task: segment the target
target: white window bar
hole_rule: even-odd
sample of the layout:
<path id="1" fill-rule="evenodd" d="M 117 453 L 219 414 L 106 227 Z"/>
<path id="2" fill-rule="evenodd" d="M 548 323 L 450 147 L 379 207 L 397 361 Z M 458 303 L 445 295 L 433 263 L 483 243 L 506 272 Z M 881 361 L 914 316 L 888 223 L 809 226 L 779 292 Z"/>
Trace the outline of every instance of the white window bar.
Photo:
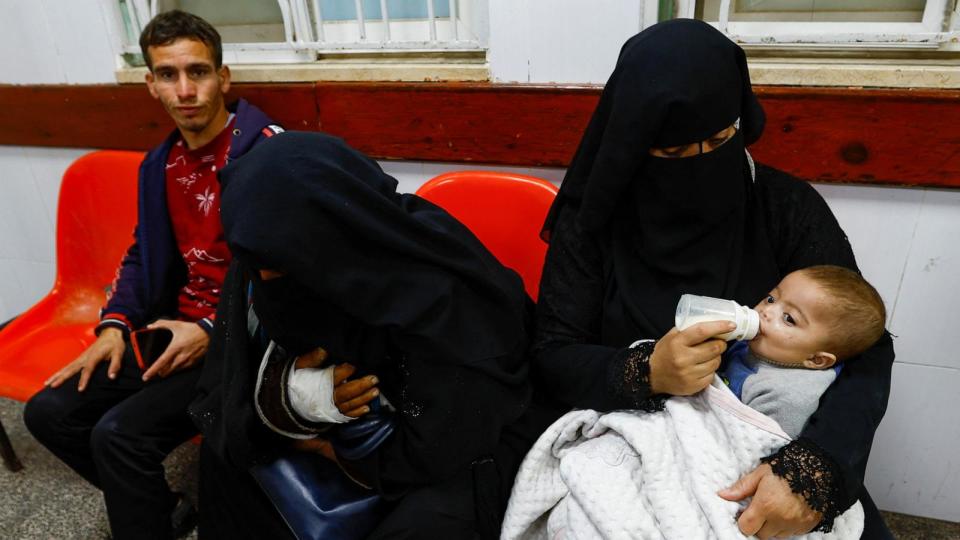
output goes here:
<path id="1" fill-rule="evenodd" d="M 659 0 L 642 0 L 640 4 L 640 30 L 645 29 L 657 23 L 659 19 Z"/>
<path id="2" fill-rule="evenodd" d="M 719 19 L 717 27 L 720 31 L 726 33 L 728 29 L 729 17 L 731 6 L 731 0 L 721 0 L 719 11 Z"/>
<path id="3" fill-rule="evenodd" d="M 362 42 L 366 39 L 365 22 L 362 5 L 362 0 L 355 0 L 356 17 L 358 25 L 359 33 L 359 37 Z"/>
<path id="4" fill-rule="evenodd" d="M 325 41 L 325 35 L 323 27 L 323 18 L 322 13 L 321 4 L 320 0 L 312 0 L 314 11 L 314 15 L 316 36 L 317 40 L 321 42 Z"/>
<path id="5" fill-rule="evenodd" d="M 457 10 L 458 4 L 458 0 L 449 0 L 449 8 L 450 20 L 452 28 L 452 34 L 454 42 L 459 40 L 458 25 L 458 15 Z M 432 0 L 428 0 L 428 2 L 432 2 Z"/>
<path id="6" fill-rule="evenodd" d="M 429 39 L 432 43 L 437 41 L 437 36 L 436 19 L 435 17 L 433 0 L 425 0 L 427 5 L 427 10 L 429 26 Z"/>
<path id="7" fill-rule="evenodd" d="M 381 16 L 382 23 L 384 28 L 384 41 L 387 42 L 391 41 L 390 23 L 387 5 L 387 0 L 380 0 Z"/>
<path id="8" fill-rule="evenodd" d="M 295 27 L 294 31 L 297 43 L 305 43 L 313 41 L 311 33 L 309 14 L 307 3 L 300 1 L 291 2 L 293 19 Z"/>
<path id="9" fill-rule="evenodd" d="M 947 7 L 947 0 L 927 0 L 925 6 L 921 24 L 922 24 L 927 32 L 939 32 L 943 30 L 943 25 L 945 14 Z"/>
<path id="10" fill-rule="evenodd" d="M 291 8 L 288 0 L 278 0 L 278 5 L 280 9 L 284 30 L 285 40 L 288 45 L 293 45 L 293 26 L 291 22 Z"/>
<path id="11" fill-rule="evenodd" d="M 155 2 L 152 6 L 148 4 L 147 0 L 128 0 L 127 4 L 132 10 L 131 22 L 135 21 L 138 27 L 137 31 L 138 35 L 149 22 L 156 10 L 156 6 Z"/>
<path id="12" fill-rule="evenodd" d="M 959 37 L 956 31 L 944 31 L 943 27 L 948 0 L 927 0 L 921 22 L 780 22 L 774 21 L 752 22 L 729 21 L 732 0 L 721 0 L 719 18 L 715 26 L 739 43 L 761 46 L 793 46 L 808 47 L 812 45 L 846 48 L 938 48 L 941 44 Z M 692 16 L 696 6 L 696 0 L 678 0 L 678 17 Z"/>
<path id="13" fill-rule="evenodd" d="M 677 0 L 677 6 L 676 18 L 695 18 L 696 0 Z"/>

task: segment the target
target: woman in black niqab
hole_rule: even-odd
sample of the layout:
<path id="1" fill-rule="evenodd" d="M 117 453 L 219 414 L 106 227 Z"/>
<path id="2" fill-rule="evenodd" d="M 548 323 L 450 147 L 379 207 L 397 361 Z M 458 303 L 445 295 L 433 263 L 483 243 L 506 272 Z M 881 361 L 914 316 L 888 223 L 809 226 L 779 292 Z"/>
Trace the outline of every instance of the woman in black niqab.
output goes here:
<path id="1" fill-rule="evenodd" d="M 824 201 L 808 184 L 753 162 L 745 148 L 761 136 L 765 117 L 751 87 L 744 51 L 711 26 L 696 20 L 673 20 L 655 25 L 626 42 L 543 227 L 543 235 L 550 243 L 541 284 L 534 349 L 536 366 L 551 396 L 568 407 L 590 408 L 603 411 L 621 408 L 656 409 L 665 393 L 690 394 L 708 385 L 719 362 L 718 349 L 682 337 L 672 328 L 674 310 L 681 294 L 688 293 L 733 299 L 744 305 L 755 305 L 783 276 L 797 269 L 822 263 L 857 268 L 849 243 Z M 773 509 L 756 526 L 762 536 L 800 532 L 816 525 L 828 530 L 833 518 L 859 498 L 868 514 L 864 538 L 890 536 L 862 485 L 869 448 L 887 402 L 894 349 L 888 335 L 870 350 L 847 364 L 798 439 L 769 458 L 773 474 L 764 466 L 754 472 L 763 480 L 754 504 L 763 498 Z M 807 514 L 803 519 L 785 518 L 787 503 Z"/>
<path id="2" fill-rule="evenodd" d="M 396 409 L 394 433 L 368 457 L 339 461 L 354 479 L 379 491 L 395 508 L 372 537 L 399 533 L 443 537 L 471 537 L 477 528 L 496 528 L 519 459 L 504 441 L 504 434 L 526 409 L 530 398 L 525 351 L 532 307 L 518 275 L 502 266 L 465 227 L 440 208 L 416 196 L 396 193 L 397 183 L 373 161 L 326 134 L 286 132 L 265 141 L 223 171 L 222 219 L 227 242 L 234 256 L 218 312 L 217 327 L 192 413 L 200 425 L 205 445 L 217 458 L 241 470 L 271 457 L 284 442 L 263 427 L 253 407 L 255 374 L 263 351 L 252 345 L 247 328 L 247 283 L 252 287 L 252 305 L 265 335 L 294 356 L 323 347 L 331 364 L 350 363 L 361 373 L 377 375 L 380 391 Z M 268 281 L 259 277 L 264 270 L 283 275 Z"/>

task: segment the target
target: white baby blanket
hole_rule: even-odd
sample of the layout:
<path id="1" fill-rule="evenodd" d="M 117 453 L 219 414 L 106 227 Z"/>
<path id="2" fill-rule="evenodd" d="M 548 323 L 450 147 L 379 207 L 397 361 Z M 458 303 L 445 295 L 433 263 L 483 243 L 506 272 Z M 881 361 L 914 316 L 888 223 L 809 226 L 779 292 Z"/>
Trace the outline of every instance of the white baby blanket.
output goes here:
<path id="1" fill-rule="evenodd" d="M 774 420 L 742 404 L 717 377 L 711 386 L 695 396 L 669 398 L 663 411 L 655 413 L 620 411 L 603 414 L 590 410 L 571 411 L 554 423 L 540 438 L 525 458 L 515 482 L 502 531 L 502 539 L 709 539 L 743 539 L 735 520 L 745 504 L 726 501 L 715 493 L 758 466 L 760 458 L 774 452 L 790 440 Z M 859 502 L 837 518 L 831 534 L 813 533 L 800 538 L 813 539 L 859 539 L 863 526 L 863 512 Z"/>

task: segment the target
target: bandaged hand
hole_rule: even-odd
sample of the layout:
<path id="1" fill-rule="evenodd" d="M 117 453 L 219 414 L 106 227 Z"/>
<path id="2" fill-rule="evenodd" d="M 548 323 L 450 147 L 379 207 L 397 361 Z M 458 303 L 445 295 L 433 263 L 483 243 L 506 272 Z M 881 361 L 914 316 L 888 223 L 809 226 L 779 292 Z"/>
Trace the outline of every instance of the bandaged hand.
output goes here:
<path id="1" fill-rule="evenodd" d="M 291 404 L 296 413 L 305 419 L 315 422 L 334 423 L 345 423 L 370 412 L 369 403 L 379 396 L 378 379 L 372 375 L 350 381 L 355 369 L 353 365 L 346 363 L 320 368 L 327 362 L 328 354 L 324 349 L 318 348 L 297 358 L 294 371 L 289 376 L 288 387 Z"/>

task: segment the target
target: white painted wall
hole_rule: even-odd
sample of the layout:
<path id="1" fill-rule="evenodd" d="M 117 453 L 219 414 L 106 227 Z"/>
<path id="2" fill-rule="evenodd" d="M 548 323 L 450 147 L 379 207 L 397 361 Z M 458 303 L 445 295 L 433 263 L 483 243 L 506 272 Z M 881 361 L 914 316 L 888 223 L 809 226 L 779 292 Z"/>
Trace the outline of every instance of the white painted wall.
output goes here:
<path id="1" fill-rule="evenodd" d="M 960 191 L 818 184 L 817 189 L 824 195 L 848 234 L 865 275 L 876 285 L 887 303 L 898 356 L 888 413 L 878 432 L 868 470 L 867 484 L 880 508 L 960 522 L 960 461 L 954 456 L 960 444 L 960 359 L 948 337 L 960 327 L 958 279 L 960 268 Z M 590 3 L 574 0 L 490 0 L 490 64 L 494 80 L 508 82 L 603 83 L 612 69 L 622 42 L 641 28 L 640 0 L 608 0 Z M 112 0 L 0 0 L 0 84 L 114 82 Z M 27 308 L 49 290 L 54 274 L 54 222 L 58 182 L 67 165 L 84 151 L 0 146 L 0 322 Z M 464 168 L 456 164 L 404 162 L 384 162 L 384 166 L 408 192 L 439 173 Z M 560 182 L 562 169 L 510 169 Z"/>
<path id="2" fill-rule="evenodd" d="M 960 326 L 957 307 L 960 303 L 960 241 L 960 191 L 827 185 L 816 185 L 830 205 L 850 239 L 863 272 L 882 294 L 889 311 L 889 329 L 895 336 L 896 359 L 891 396 L 886 416 L 878 431 L 868 467 L 866 485 L 881 509 L 960 522 L 960 460 L 956 457 L 960 439 L 960 357 L 949 338 Z"/>
<path id="3" fill-rule="evenodd" d="M 23 311 L 44 295 L 52 286 L 55 273 L 55 255 L 54 236 L 59 185 L 63 172 L 69 164 L 85 151 L 70 149 L 50 149 L 0 146 L 0 323 Z"/>
<path id="4" fill-rule="evenodd" d="M 601 2 L 584 2 L 580 0 L 490 0 L 490 38 L 488 59 L 494 81 L 506 82 L 604 83 L 615 65 L 619 49 L 626 39 L 638 32 L 641 27 L 641 0 L 605 0 Z"/>
<path id="5" fill-rule="evenodd" d="M 119 49 L 118 28 L 116 23 L 114 2 L 103 0 L 0 0 L 0 29 L 0 84 L 83 84 L 115 82 L 114 71 L 118 63 L 114 52 Z"/>
<path id="6" fill-rule="evenodd" d="M 112 14 L 113 4 L 102 0 L 0 0 L 0 84 L 86 84 L 115 82 L 115 37 L 117 30 Z M 25 310 L 48 291 L 52 285 L 55 273 L 54 239 L 56 208 L 60 179 L 67 166 L 85 151 L 71 149 L 53 149 L 0 146 L 0 323 Z"/>

